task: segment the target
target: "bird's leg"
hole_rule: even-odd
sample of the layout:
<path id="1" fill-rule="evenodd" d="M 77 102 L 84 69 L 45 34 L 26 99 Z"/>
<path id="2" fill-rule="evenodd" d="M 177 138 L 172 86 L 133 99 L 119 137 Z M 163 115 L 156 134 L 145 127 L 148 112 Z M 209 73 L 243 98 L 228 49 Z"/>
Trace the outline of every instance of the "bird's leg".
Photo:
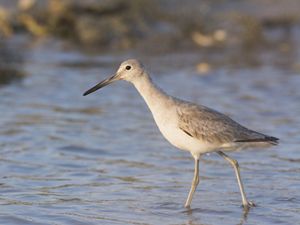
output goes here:
<path id="1" fill-rule="evenodd" d="M 217 153 L 221 156 L 232 165 L 235 171 L 236 176 L 238 183 L 242 198 L 243 207 L 246 209 L 250 209 L 248 208 L 256 205 L 255 204 L 251 202 L 248 202 L 246 196 L 241 178 L 238 161 L 230 157 L 224 153 L 220 151 Z"/>
<path id="2" fill-rule="evenodd" d="M 199 184 L 199 159 L 197 158 L 195 158 L 195 163 L 194 176 L 191 187 L 188 197 L 186 201 L 185 206 L 186 208 L 190 208 L 191 203 L 193 196 L 194 193 L 196 189 L 198 184 Z"/>

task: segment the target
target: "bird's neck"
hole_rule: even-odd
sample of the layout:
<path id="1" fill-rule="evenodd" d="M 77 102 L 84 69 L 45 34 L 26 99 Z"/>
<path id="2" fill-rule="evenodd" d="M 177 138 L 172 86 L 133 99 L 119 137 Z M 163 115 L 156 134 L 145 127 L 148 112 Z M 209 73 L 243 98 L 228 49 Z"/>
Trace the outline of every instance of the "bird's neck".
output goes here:
<path id="1" fill-rule="evenodd" d="M 144 73 L 144 74 L 137 79 L 133 82 L 132 82 L 135 87 L 143 98 L 153 114 L 155 113 L 153 112 L 159 108 L 169 107 L 168 106 L 171 100 L 173 99 L 163 91 L 153 83 L 153 82 L 149 75 L 145 72 Z"/>

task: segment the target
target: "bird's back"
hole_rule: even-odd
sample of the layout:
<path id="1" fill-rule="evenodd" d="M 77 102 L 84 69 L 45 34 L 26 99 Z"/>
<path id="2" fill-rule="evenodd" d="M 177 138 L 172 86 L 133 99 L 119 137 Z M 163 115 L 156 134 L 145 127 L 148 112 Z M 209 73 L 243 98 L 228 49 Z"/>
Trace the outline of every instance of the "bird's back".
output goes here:
<path id="1" fill-rule="evenodd" d="M 249 129 L 241 125 L 227 116 L 219 112 L 204 106 L 195 104 L 188 102 L 176 99 L 177 106 L 178 122 L 178 127 L 182 130 L 188 135 L 192 137 L 208 143 L 213 143 L 222 146 L 232 146 L 233 143 L 235 147 L 236 146 L 247 145 L 251 146 L 255 145 L 276 144 L 278 143 L 278 138 L 266 135 Z"/>

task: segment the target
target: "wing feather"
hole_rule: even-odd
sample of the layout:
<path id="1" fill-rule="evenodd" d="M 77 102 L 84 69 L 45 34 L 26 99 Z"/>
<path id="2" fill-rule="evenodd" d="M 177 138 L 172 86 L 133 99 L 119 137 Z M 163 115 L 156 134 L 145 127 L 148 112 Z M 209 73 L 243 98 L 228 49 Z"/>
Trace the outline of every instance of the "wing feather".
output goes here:
<path id="1" fill-rule="evenodd" d="M 248 129 L 233 120 L 227 116 L 207 107 L 197 105 L 190 103 L 183 103 L 176 109 L 179 116 L 178 127 L 184 131 L 184 132 L 193 137 L 209 143 L 217 143 L 221 144 L 241 141 L 246 142 L 253 142 L 257 141 L 268 140 L 268 136 Z"/>

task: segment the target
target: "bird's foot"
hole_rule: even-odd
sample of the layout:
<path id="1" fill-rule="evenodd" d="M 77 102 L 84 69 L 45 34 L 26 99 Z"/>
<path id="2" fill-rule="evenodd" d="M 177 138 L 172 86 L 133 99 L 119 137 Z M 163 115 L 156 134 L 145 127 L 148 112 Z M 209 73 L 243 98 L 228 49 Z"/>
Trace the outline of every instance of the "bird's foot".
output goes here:
<path id="1" fill-rule="evenodd" d="M 190 204 L 187 203 L 183 206 L 187 209 L 191 209 Z"/>
<path id="2" fill-rule="evenodd" d="M 244 209 L 247 210 L 248 210 L 253 207 L 256 207 L 256 204 L 254 202 L 248 201 L 244 204 L 243 205 Z"/>

